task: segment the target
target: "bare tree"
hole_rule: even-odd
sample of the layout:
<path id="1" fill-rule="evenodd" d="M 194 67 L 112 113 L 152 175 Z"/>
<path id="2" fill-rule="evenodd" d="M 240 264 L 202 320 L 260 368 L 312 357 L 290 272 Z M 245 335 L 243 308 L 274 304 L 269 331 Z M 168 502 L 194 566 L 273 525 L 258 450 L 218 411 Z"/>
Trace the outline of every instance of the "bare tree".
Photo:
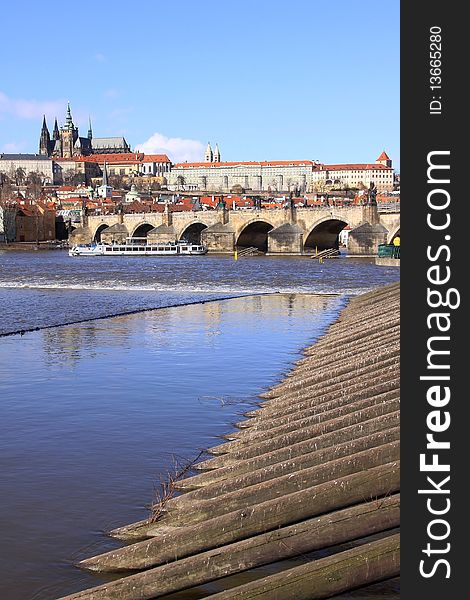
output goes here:
<path id="1" fill-rule="evenodd" d="M 15 171 L 15 181 L 17 186 L 21 185 L 23 184 L 25 180 L 26 174 L 25 170 L 21 167 L 18 167 Z"/>
<path id="2" fill-rule="evenodd" d="M 7 243 L 15 241 L 16 233 L 16 223 L 17 203 L 9 199 L 1 199 L 0 201 L 0 242 L 3 241 Z"/>

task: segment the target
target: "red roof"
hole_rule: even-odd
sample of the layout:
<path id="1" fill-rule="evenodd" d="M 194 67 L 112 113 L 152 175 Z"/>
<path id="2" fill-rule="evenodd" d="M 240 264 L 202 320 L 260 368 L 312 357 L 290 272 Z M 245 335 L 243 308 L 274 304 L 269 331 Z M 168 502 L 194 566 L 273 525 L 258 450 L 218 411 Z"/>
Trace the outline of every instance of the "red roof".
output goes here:
<path id="1" fill-rule="evenodd" d="M 341 170 L 392 170 L 392 167 L 386 167 L 385 165 L 373 163 L 374 164 L 344 164 L 324 165 L 320 165 L 316 168 L 319 170 L 328 170 L 332 171 Z"/>
<path id="2" fill-rule="evenodd" d="M 169 163 L 171 162 L 167 155 L 165 154 L 146 154 L 148 155 L 144 155 L 142 162 L 146 163 L 149 162 L 162 162 Z"/>
<path id="3" fill-rule="evenodd" d="M 118 153 L 114 154 L 98 154 L 87 156 L 74 157 L 77 162 L 87 162 L 104 164 L 105 162 L 111 164 L 133 163 L 133 164 L 142 162 L 145 154 L 139 153 Z"/>
<path id="4" fill-rule="evenodd" d="M 255 166 L 295 166 L 304 165 L 309 166 L 313 165 L 313 162 L 308 160 L 294 160 L 290 161 L 249 161 L 227 162 L 218 162 L 214 163 L 208 162 L 176 163 L 175 167 L 183 167 L 187 168 L 196 167 L 214 167 L 214 168 L 240 165 Z"/>
<path id="5" fill-rule="evenodd" d="M 157 162 L 172 163 L 166 154 L 152 154 L 146 155 L 143 153 L 138 152 L 136 153 L 124 153 L 102 154 L 96 154 L 85 156 L 77 156 L 69 158 L 54 158 L 54 162 L 72 162 L 84 162 L 104 164 L 104 162 L 111 164 L 119 164 L 128 163 L 135 164 L 145 162 Z"/>
<path id="6" fill-rule="evenodd" d="M 378 158 L 377 161 L 387 160 L 391 160 L 390 159 L 386 153 L 384 150 Z"/>

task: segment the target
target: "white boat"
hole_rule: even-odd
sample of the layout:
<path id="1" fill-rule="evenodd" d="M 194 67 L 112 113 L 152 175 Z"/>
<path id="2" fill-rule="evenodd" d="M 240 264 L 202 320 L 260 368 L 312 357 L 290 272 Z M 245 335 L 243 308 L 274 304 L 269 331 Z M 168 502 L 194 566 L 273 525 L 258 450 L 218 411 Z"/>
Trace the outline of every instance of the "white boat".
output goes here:
<path id="1" fill-rule="evenodd" d="M 147 243 L 146 238 L 127 238 L 126 243 L 122 244 L 115 243 L 111 244 L 100 243 L 96 243 L 88 245 L 75 245 L 69 251 L 69 256 L 119 256 L 123 255 L 130 256 L 165 256 L 188 255 L 203 255 L 207 253 L 207 248 L 201 244 L 194 244 L 185 240 L 171 243 Z"/>

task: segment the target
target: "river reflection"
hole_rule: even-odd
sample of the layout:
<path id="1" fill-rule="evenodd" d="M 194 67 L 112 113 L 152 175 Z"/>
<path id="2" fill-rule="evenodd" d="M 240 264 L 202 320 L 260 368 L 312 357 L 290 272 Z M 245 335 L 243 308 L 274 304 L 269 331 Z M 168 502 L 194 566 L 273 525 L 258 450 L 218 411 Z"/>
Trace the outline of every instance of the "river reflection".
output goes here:
<path id="1" fill-rule="evenodd" d="M 192 459 L 200 449 L 214 445 L 218 436 L 233 429 L 231 423 L 256 400 L 257 394 L 278 379 L 306 344 L 313 342 L 336 316 L 345 299 L 307 294 L 273 294 L 161 309 L 141 314 L 94 321 L 3 338 L 0 344 L 0 376 L 2 384 L 0 411 L 2 434 L 0 441 L 1 499 L 0 524 L 2 534 L 0 598 L 10 600 L 47 600 L 103 582 L 106 578 L 84 573 L 72 566 L 74 561 L 118 546 L 101 532 L 145 517 L 161 474 L 171 470 L 175 458 Z"/>

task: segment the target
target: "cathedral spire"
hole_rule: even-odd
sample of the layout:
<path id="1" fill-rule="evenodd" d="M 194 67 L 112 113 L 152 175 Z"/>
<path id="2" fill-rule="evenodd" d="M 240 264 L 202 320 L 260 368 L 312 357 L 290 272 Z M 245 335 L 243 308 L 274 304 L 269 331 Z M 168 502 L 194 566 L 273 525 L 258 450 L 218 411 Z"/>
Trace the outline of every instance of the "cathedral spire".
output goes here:
<path id="1" fill-rule="evenodd" d="M 59 129 L 58 125 L 57 118 L 55 118 L 55 121 L 53 133 L 53 139 L 55 140 L 59 140 L 60 136 Z"/>
<path id="2" fill-rule="evenodd" d="M 43 122 L 40 136 L 39 149 L 39 154 L 41 155 L 48 156 L 50 148 L 50 136 L 46 121 L 46 118 L 44 114 L 43 118 Z"/>
<path id="3" fill-rule="evenodd" d="M 91 118 L 89 115 L 89 127 L 87 136 L 89 140 L 92 140 L 93 135 L 92 134 L 92 127 Z"/>
<path id="4" fill-rule="evenodd" d="M 73 124 L 70 106 L 70 104 L 68 101 L 67 107 L 67 111 L 65 123 L 65 128 L 69 129 L 73 129 Z"/>
<path id="5" fill-rule="evenodd" d="M 217 142 L 216 145 L 214 152 L 213 159 L 214 162 L 221 162 L 220 150 L 219 149 Z"/>

